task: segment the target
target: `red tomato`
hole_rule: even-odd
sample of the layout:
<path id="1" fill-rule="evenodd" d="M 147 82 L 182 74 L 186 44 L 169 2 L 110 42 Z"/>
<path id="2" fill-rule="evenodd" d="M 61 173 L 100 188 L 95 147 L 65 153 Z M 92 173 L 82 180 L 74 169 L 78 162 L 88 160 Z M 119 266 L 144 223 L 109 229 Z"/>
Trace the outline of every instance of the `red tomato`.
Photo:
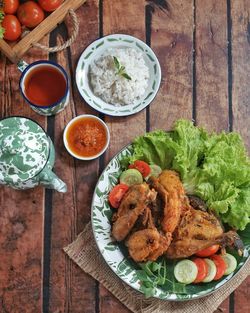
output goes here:
<path id="1" fill-rule="evenodd" d="M 192 260 L 196 265 L 198 269 L 198 273 L 196 278 L 194 282 L 192 283 L 198 283 L 202 281 L 203 281 L 203 279 L 207 276 L 208 272 L 208 267 L 207 263 L 202 259 L 200 258 L 196 258 Z"/>
<path id="2" fill-rule="evenodd" d="M 43 9 L 44 10 L 48 12 L 51 12 L 58 8 L 63 2 L 63 0 L 40 0 L 38 1 L 40 5 Z"/>
<path id="3" fill-rule="evenodd" d="M 151 170 L 149 165 L 145 162 L 140 160 L 136 160 L 133 164 L 129 165 L 129 168 L 136 169 L 141 173 L 144 178 L 148 176 L 150 174 Z"/>
<path id="4" fill-rule="evenodd" d="M 110 203 L 113 208 L 118 208 L 120 204 L 123 197 L 129 188 L 130 187 L 125 184 L 118 184 L 113 188 L 109 194 L 109 196 L 108 198 Z"/>
<path id="5" fill-rule="evenodd" d="M 219 255 L 213 254 L 215 255 L 210 256 L 210 259 L 215 263 L 216 267 L 216 274 L 214 278 L 214 280 L 219 280 L 224 274 L 226 270 L 227 266 L 225 262 L 221 256 Z"/>
<path id="6" fill-rule="evenodd" d="M 212 245 L 212 246 L 197 252 L 197 253 L 194 254 L 200 257 L 208 257 L 214 254 L 218 251 L 220 246 L 216 244 L 214 245 Z"/>
<path id="7" fill-rule="evenodd" d="M 28 1 L 20 5 L 17 11 L 17 15 L 20 22 L 25 26 L 30 28 L 34 28 L 35 27 L 43 21 L 44 17 L 44 12 L 38 4 L 33 1 Z"/>
<path id="8" fill-rule="evenodd" d="M 4 38 L 5 40 L 14 41 L 18 39 L 20 37 L 21 33 L 21 25 L 16 16 L 12 15 L 5 15 L 5 16 L 2 22 L 2 26 L 5 30 L 4 34 Z"/>
<path id="9" fill-rule="evenodd" d="M 14 14 L 16 12 L 19 5 L 19 0 L 4 0 L 3 3 L 3 9 L 4 13 L 9 14 Z"/>

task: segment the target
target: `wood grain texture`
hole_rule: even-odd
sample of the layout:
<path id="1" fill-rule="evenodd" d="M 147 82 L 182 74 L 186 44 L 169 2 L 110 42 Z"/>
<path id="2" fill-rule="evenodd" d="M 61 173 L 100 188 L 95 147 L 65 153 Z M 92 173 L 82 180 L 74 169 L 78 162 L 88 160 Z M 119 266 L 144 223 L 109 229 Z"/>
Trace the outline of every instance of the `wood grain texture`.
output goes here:
<path id="1" fill-rule="evenodd" d="M 171 129 L 173 122 L 179 118 L 192 118 L 192 52 L 193 20 L 193 0 L 177 1 L 167 1 L 169 6 L 169 10 L 165 12 L 155 9 L 155 14 L 150 9 L 148 14 L 152 14 L 151 39 L 151 46 L 158 57 L 162 68 L 162 80 L 161 87 L 156 98 L 150 106 L 150 129 Z"/>
<path id="2" fill-rule="evenodd" d="M 22 312 L 24 307 L 26 313 L 40 312 L 42 305 L 42 290 L 41 286 L 42 276 L 43 240 L 44 188 L 38 187 L 33 190 L 21 191 L 17 191 L 6 187 L 0 186 L 0 254 L 1 258 L 0 267 L 0 312 L 6 312 L 17 313 Z M 1 82 L 0 87 L 0 116 L 3 117 L 14 115 L 22 115 L 36 120 L 41 126 L 46 127 L 46 121 L 44 117 L 35 113 L 22 98 L 19 89 L 19 83 L 20 73 L 15 65 L 10 64 L 6 57 L 0 58 L 0 78 Z M 28 56 L 24 59 L 30 63 L 36 60 L 33 56 Z M 41 59 L 47 59 L 46 55 L 40 52 L 37 56 Z M 43 43 L 48 45 L 48 38 L 44 37 Z"/>
<path id="3" fill-rule="evenodd" d="M 230 16 L 232 24 L 231 23 L 232 57 L 232 111 L 233 115 L 232 124 L 232 129 L 237 131 L 241 134 L 249 152 L 250 152 L 250 106 L 249 102 L 250 96 L 250 90 L 249 86 L 250 76 L 250 0 L 239 0 L 237 1 L 231 1 L 231 9 Z M 250 275 L 233 294 L 235 294 L 234 301 L 234 313 L 250 312 L 249 304 L 250 284 Z"/>
<path id="4" fill-rule="evenodd" d="M 80 8 L 77 13 L 80 24 L 80 29 L 84 30 L 79 33 L 78 40 L 66 51 L 57 54 L 57 62 L 63 66 L 72 77 L 71 84 L 71 97 L 69 106 L 55 118 L 55 142 L 57 149 L 57 159 L 55 169 L 62 177 L 66 181 L 68 188 L 68 193 L 64 195 L 56 193 L 53 196 L 53 217 L 51 247 L 51 264 L 50 287 L 50 305 L 49 307 L 51 312 L 82 312 L 91 313 L 95 311 L 95 296 L 96 282 L 80 270 L 65 254 L 61 249 L 74 240 L 76 236 L 90 219 L 90 210 L 92 194 L 98 175 L 98 160 L 90 162 L 77 161 L 68 154 L 64 147 L 62 139 L 62 133 L 65 126 L 75 115 L 87 113 L 93 114 L 94 112 L 84 102 L 79 95 L 75 85 L 74 78 L 75 68 L 80 54 L 91 38 L 95 39 L 98 35 L 98 1 L 94 0 L 89 0 L 87 4 Z M 69 19 L 67 24 L 69 33 L 72 26 Z M 58 39 L 61 43 L 64 39 L 59 34 Z M 64 30 L 64 36 L 68 35 Z"/>
<path id="5" fill-rule="evenodd" d="M 232 95 L 233 117 L 233 129 L 241 133 L 250 153 L 250 105 L 249 101 L 250 97 L 250 90 L 249 86 L 250 78 L 250 0 L 239 0 L 237 1 L 231 1 L 231 8 L 232 30 L 231 34 L 232 36 Z"/>
<path id="6" fill-rule="evenodd" d="M 226 1 L 203 1 L 196 1 L 195 13 L 196 17 L 195 48 L 196 57 L 195 61 L 196 67 L 196 118 L 197 124 L 206 127 L 211 131 L 229 130 L 228 93 L 228 77 L 227 54 L 227 5 Z"/>
<path id="7" fill-rule="evenodd" d="M 109 0 L 103 1 L 103 34 L 105 35 L 113 33 L 125 33 L 136 37 L 145 41 L 145 18 L 144 16 L 145 0 L 134 0 L 127 2 L 124 6 L 124 0 L 119 0 L 115 1 Z M 113 155 L 119 151 L 123 147 L 132 141 L 135 136 L 143 134 L 146 129 L 146 110 L 144 110 L 135 115 L 123 118 L 109 117 L 104 117 L 109 127 L 111 135 L 109 148 L 105 156 L 105 164 L 109 161 Z M 130 311 L 126 308 L 109 292 L 105 288 L 100 285 L 100 292 L 99 311 L 102 313 L 116 312 L 125 313 Z"/>

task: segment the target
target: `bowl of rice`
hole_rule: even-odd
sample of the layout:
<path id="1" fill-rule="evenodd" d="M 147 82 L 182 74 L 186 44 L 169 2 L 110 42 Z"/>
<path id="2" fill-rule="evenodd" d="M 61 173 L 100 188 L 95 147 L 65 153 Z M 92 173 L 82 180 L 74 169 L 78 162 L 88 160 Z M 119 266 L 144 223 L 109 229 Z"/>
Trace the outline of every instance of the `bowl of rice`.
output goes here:
<path id="1" fill-rule="evenodd" d="M 79 92 L 86 102 L 93 108 L 102 113 L 114 116 L 124 116 L 134 114 L 140 111 L 150 104 L 155 97 L 160 86 L 161 78 L 161 70 L 159 62 L 153 51 L 142 41 L 132 36 L 121 34 L 117 34 L 104 37 L 93 42 L 82 54 L 78 62 L 76 73 L 76 81 Z"/>

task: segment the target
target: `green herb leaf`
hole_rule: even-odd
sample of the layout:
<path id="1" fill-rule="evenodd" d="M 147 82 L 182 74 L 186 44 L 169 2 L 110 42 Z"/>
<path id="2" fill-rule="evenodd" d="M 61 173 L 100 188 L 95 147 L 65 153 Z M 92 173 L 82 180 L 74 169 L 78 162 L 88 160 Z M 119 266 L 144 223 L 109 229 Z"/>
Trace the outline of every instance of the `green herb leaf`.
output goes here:
<path id="1" fill-rule="evenodd" d="M 129 80 L 133 80 L 132 79 L 127 73 L 123 73 L 120 75 Z"/>
<path id="2" fill-rule="evenodd" d="M 113 56 L 114 64 L 114 65 L 117 70 L 116 75 L 122 76 L 123 77 L 129 80 L 131 80 L 131 78 L 125 71 L 125 66 L 121 65 L 117 57 Z"/>
<path id="3" fill-rule="evenodd" d="M 175 279 L 173 274 L 174 262 L 168 263 L 163 257 L 156 262 L 149 261 L 145 263 L 139 263 L 141 270 L 137 270 L 137 277 L 140 281 L 141 285 L 140 289 L 144 294 L 147 298 L 156 295 L 156 288 L 160 287 L 163 291 L 164 294 L 169 291 L 174 292 L 177 294 L 186 294 L 187 292 L 185 284 L 178 283 Z"/>
<path id="4" fill-rule="evenodd" d="M 116 67 L 119 72 L 120 67 L 120 63 L 118 59 L 114 56 L 113 58 L 115 67 Z"/>

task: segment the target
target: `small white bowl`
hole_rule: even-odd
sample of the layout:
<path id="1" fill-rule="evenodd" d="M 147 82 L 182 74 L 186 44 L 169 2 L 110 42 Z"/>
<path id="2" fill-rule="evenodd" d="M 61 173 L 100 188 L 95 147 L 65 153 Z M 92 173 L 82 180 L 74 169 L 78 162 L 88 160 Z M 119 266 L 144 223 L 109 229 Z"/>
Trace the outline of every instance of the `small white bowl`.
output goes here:
<path id="1" fill-rule="evenodd" d="M 64 145 L 68 152 L 74 157 L 80 160 L 92 160 L 97 158 L 103 154 L 106 150 L 109 145 L 110 139 L 110 134 L 109 129 L 105 122 L 99 118 L 94 115 L 84 114 L 82 115 L 80 115 L 74 118 L 69 122 L 65 128 L 63 135 L 63 137 Z M 79 119 L 83 119 L 85 118 L 91 118 L 99 121 L 104 127 L 106 131 L 107 141 L 103 149 L 97 154 L 93 156 L 89 157 L 82 157 L 76 154 L 70 149 L 66 136 L 68 130 L 71 124 L 75 122 L 75 121 Z"/>

